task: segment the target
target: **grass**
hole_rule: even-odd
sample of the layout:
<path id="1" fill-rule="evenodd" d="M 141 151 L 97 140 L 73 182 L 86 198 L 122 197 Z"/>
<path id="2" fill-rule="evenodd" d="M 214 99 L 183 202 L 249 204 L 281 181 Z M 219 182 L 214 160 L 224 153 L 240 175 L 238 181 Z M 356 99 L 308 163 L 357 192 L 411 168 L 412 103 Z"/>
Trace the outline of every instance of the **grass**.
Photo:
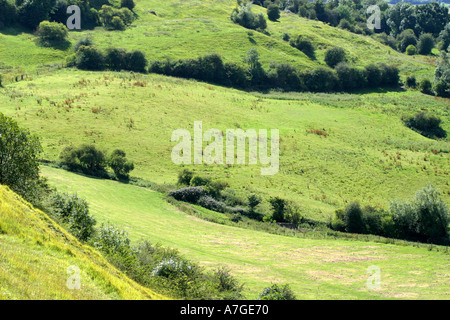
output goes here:
<path id="1" fill-rule="evenodd" d="M 328 222 L 335 209 L 354 201 L 388 208 L 388 201 L 398 198 L 409 198 L 419 189 L 431 182 L 440 188 L 446 201 L 450 199 L 448 151 L 450 151 L 448 140 L 437 141 L 428 139 L 405 127 L 401 119 L 402 115 L 412 114 L 425 109 L 441 117 L 444 129 L 450 131 L 448 101 L 427 96 L 414 91 L 369 92 L 361 94 L 259 93 L 254 94 L 192 81 L 152 75 L 134 75 L 127 73 L 99 73 L 70 70 L 62 70 L 28 82 L 18 82 L 0 90 L 0 112 L 13 117 L 40 137 L 44 148 L 43 159 L 56 160 L 63 147 L 71 144 L 92 143 L 107 151 L 122 148 L 137 167 L 132 175 L 162 184 L 173 184 L 182 168 L 172 163 L 171 152 L 176 143 L 170 141 L 172 132 L 177 129 L 188 129 L 192 134 L 194 121 L 202 121 L 204 130 L 215 128 L 224 131 L 229 128 L 280 129 L 280 172 L 273 176 L 260 176 L 260 165 L 185 165 L 199 174 L 228 181 L 232 187 L 244 193 L 256 192 L 267 198 L 275 195 L 296 201 L 301 207 L 305 217 Z M 310 130 L 326 131 L 327 136 L 314 134 Z M 145 87 L 133 85 L 138 82 L 145 83 Z"/>
<path id="2" fill-rule="evenodd" d="M 6 187 L 0 185 L 0 300 L 51 300 L 55 299 L 72 300 L 84 300 L 123 299 L 127 300 L 162 299 L 166 298 L 154 292 L 135 283 L 111 265 L 96 251 L 90 247 L 83 245 L 54 222 L 44 213 L 33 208 Z M 72 273 L 68 273 L 69 266 L 77 266 L 80 270 L 81 290 L 72 290 L 68 288 L 67 282 Z"/>
<path id="3" fill-rule="evenodd" d="M 213 223 L 185 214 L 166 202 L 162 194 L 146 189 L 109 180 L 94 179 L 49 167 L 42 167 L 42 171 L 52 184 L 62 191 L 77 193 L 89 201 L 91 212 L 100 221 L 109 221 L 125 229 L 133 241 L 145 239 L 178 249 L 182 254 L 208 268 L 223 265 L 229 266 L 235 276 L 245 283 L 247 299 L 255 299 L 262 289 L 272 283 L 290 283 L 299 299 L 388 299 L 395 298 L 432 299 L 447 299 L 449 289 L 448 254 L 413 247 L 383 244 L 361 241 L 350 241 L 330 239 L 304 239 L 270 234 L 258 231 Z M 366 289 L 367 267 L 377 265 L 382 271 L 382 285 L 380 290 L 373 291 Z"/>

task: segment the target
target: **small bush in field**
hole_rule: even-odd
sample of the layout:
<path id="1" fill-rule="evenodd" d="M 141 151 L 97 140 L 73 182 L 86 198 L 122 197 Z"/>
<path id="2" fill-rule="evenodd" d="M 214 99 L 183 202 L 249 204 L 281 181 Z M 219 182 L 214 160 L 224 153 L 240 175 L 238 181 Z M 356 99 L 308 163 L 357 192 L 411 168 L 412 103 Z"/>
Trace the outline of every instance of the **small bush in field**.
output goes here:
<path id="1" fill-rule="evenodd" d="M 200 199 L 201 198 L 207 195 L 207 193 L 203 187 L 183 187 L 185 188 L 180 188 L 180 189 L 169 192 L 169 196 L 171 196 L 177 200 L 196 204 Z"/>
<path id="2" fill-rule="evenodd" d="M 296 300 L 296 298 L 293 292 L 288 284 L 287 284 L 283 286 L 276 284 L 274 284 L 270 287 L 268 287 L 263 290 L 259 297 L 260 300 Z"/>

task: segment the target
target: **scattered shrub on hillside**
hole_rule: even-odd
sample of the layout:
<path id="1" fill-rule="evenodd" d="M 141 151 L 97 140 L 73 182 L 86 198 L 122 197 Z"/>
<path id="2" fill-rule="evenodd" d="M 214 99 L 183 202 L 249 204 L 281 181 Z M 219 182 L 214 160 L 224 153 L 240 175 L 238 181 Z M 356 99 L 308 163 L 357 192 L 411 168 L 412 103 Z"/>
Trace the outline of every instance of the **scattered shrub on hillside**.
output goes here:
<path id="1" fill-rule="evenodd" d="M 315 59 L 315 49 L 311 41 L 303 38 L 302 36 L 298 36 L 295 40 L 291 40 L 290 43 L 291 46 L 301 51 L 311 59 Z"/>
<path id="2" fill-rule="evenodd" d="M 50 207 L 50 211 L 53 216 L 67 226 L 70 232 L 75 236 L 82 241 L 87 241 L 92 237 L 95 231 L 94 227 L 96 223 L 95 219 L 90 215 L 87 201 L 79 197 L 76 194 L 72 195 L 56 192 L 49 198 Z"/>
<path id="3" fill-rule="evenodd" d="M 442 57 L 439 62 L 434 74 L 434 80 L 435 84 L 434 89 L 437 96 L 443 97 L 450 98 L 450 62 L 448 54 L 444 52 L 440 52 Z"/>
<path id="4" fill-rule="evenodd" d="M 270 4 L 267 8 L 267 15 L 270 21 L 276 21 L 281 17 L 280 12 L 279 6 L 275 4 Z"/>
<path id="5" fill-rule="evenodd" d="M 424 78 L 420 81 L 419 86 L 420 91 L 424 94 L 431 95 L 433 95 L 432 86 L 432 84 L 430 80 Z"/>
<path id="6" fill-rule="evenodd" d="M 180 189 L 169 192 L 169 195 L 177 200 L 196 204 L 199 200 L 199 199 L 207 195 L 207 193 L 203 187 L 183 187 L 185 188 L 180 188 Z"/>
<path id="7" fill-rule="evenodd" d="M 407 47 L 411 45 L 415 47 L 417 44 L 417 39 L 415 35 L 413 30 L 409 29 L 405 30 L 404 30 L 397 38 L 399 42 L 399 49 L 401 52 L 405 52 L 407 48 Z"/>
<path id="8" fill-rule="evenodd" d="M 283 286 L 276 284 L 271 285 L 273 286 L 268 287 L 267 286 L 259 296 L 260 301 L 261 300 L 296 300 L 296 298 L 293 292 L 288 284 L 287 284 Z"/>
<path id="9" fill-rule="evenodd" d="M 443 138 L 447 136 L 446 132 L 442 129 L 440 125 L 442 121 L 439 117 L 424 112 L 420 112 L 413 116 L 405 118 L 404 122 L 406 126 L 429 138 Z"/>
<path id="10" fill-rule="evenodd" d="M 204 196 L 199 199 L 198 204 L 199 205 L 207 209 L 218 212 L 224 213 L 226 210 L 226 204 L 210 196 Z"/>
<path id="11" fill-rule="evenodd" d="M 413 89 L 417 87 L 417 81 L 415 76 L 413 75 L 409 76 L 408 76 L 406 80 L 406 86 L 409 88 L 413 88 Z"/>
<path id="12" fill-rule="evenodd" d="M 345 62 L 346 60 L 346 53 L 344 49 L 339 47 L 333 47 L 328 49 L 327 48 L 325 55 L 325 60 L 326 64 L 332 68 L 333 68 L 341 62 Z"/>
<path id="13" fill-rule="evenodd" d="M 148 62 L 146 58 L 142 51 L 136 50 L 133 51 L 128 53 L 127 54 L 126 61 L 127 59 L 126 69 L 132 71 L 136 72 L 145 73 L 146 71 L 147 66 Z"/>
<path id="14" fill-rule="evenodd" d="M 272 219 L 277 222 L 284 222 L 285 220 L 285 216 L 287 204 L 287 201 L 283 199 L 278 197 L 274 197 L 269 200 L 269 202 L 272 208 Z"/>
<path id="15" fill-rule="evenodd" d="M 253 13 L 251 9 L 252 7 L 252 1 L 243 0 L 245 1 L 238 1 L 238 6 L 233 9 L 231 16 L 231 20 L 236 23 L 246 28 L 251 29 L 256 29 L 263 30 L 267 28 L 267 23 L 264 17 L 261 13 L 257 14 Z"/>

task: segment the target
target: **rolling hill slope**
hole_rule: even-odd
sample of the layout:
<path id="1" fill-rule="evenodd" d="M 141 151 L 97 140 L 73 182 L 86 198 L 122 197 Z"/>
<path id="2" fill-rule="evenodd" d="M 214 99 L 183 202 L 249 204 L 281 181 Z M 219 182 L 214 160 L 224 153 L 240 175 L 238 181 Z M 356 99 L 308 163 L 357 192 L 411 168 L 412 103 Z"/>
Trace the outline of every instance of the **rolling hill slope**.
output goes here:
<path id="1" fill-rule="evenodd" d="M 147 299 L 158 300 L 167 298 L 137 284 L 111 265 L 96 251 L 90 247 L 82 244 L 53 221 L 44 213 L 35 209 L 6 187 L 0 185 L 0 299 L 27 300 L 50 300 L 57 299 L 94 300 L 113 299 L 140 300 Z M 70 276 L 74 274 L 70 266 L 79 267 L 81 288 L 70 290 L 67 284 Z"/>
<path id="2" fill-rule="evenodd" d="M 273 283 L 289 283 L 298 299 L 448 299 L 450 278 L 448 268 L 450 256 L 444 252 L 429 251 L 425 248 L 360 241 L 348 241 L 327 237 L 323 239 L 298 238 L 271 234 L 265 232 L 209 222 L 182 212 L 172 205 L 168 204 L 162 194 L 143 188 L 108 180 L 94 179 L 50 167 L 42 167 L 43 175 L 49 179 L 50 184 L 62 191 L 76 193 L 89 201 L 91 213 L 100 221 L 109 221 L 127 231 L 133 241 L 144 239 L 177 249 L 186 257 L 208 268 L 213 268 L 222 265 L 228 266 L 236 277 L 245 284 L 246 299 L 255 299 L 262 290 Z M 381 269 L 381 290 L 369 290 L 366 284 L 370 275 L 366 272 L 371 265 Z"/>

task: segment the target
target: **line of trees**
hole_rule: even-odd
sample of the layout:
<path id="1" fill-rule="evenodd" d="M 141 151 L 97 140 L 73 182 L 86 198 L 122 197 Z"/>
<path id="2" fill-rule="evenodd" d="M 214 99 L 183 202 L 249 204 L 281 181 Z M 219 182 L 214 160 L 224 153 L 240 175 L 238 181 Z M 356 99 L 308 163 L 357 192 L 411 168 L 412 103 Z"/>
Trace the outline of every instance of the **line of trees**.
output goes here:
<path id="1" fill-rule="evenodd" d="M 264 90 L 278 88 L 287 91 L 311 91 L 316 92 L 349 91 L 367 88 L 388 87 L 397 86 L 399 82 L 399 72 L 396 67 L 383 64 L 373 64 L 360 68 L 348 65 L 339 53 L 335 54 L 333 49 L 330 54 L 329 65 L 336 66 L 334 70 L 322 67 L 300 71 L 288 64 L 272 64 L 268 71 L 262 67 L 257 49 L 251 49 L 245 59 L 247 67 L 233 63 L 224 63 L 219 55 L 213 54 L 195 59 L 155 61 L 150 63 L 148 72 L 184 78 L 190 78 L 214 83 L 227 86 L 248 89 L 259 89 Z"/>

